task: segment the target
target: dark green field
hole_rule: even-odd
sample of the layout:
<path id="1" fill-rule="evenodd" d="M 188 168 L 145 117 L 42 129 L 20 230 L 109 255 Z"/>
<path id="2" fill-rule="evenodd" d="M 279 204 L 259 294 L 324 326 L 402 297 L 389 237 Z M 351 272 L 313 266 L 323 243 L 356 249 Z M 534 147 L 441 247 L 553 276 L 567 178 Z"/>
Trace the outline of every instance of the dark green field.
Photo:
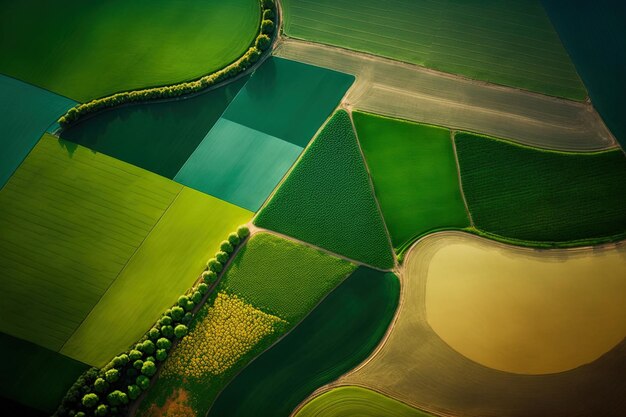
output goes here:
<path id="1" fill-rule="evenodd" d="M 3 396 L 20 403 L 27 404 L 31 407 L 50 413 L 54 411 L 69 388 L 75 381 L 90 366 L 53 351 L 0 332 L 0 355 L 5 359 L 0 362 L 0 390 Z"/>
<path id="2" fill-rule="evenodd" d="M 393 257 L 382 217 L 376 205 L 366 168 L 360 152 L 349 115 L 341 109 L 331 118 L 269 202 L 259 213 L 254 221 L 256 225 L 283 233 L 353 259 L 381 268 L 390 268 L 393 264 Z"/>
<path id="3" fill-rule="evenodd" d="M 332 293 L 297 327 L 276 345 L 259 357 L 234 379 L 219 396 L 208 416 L 281 416 L 288 417 L 294 408 L 317 388 L 337 378 L 364 360 L 379 343 L 393 317 L 398 303 L 400 288 L 398 279 L 391 273 L 386 274 L 361 267 Z"/>
<path id="4" fill-rule="evenodd" d="M 247 76 L 223 87 L 181 100 L 174 100 L 119 107 L 97 114 L 61 132 L 61 137 L 65 139 L 172 179 L 215 123 L 246 81 Z"/>
<path id="5" fill-rule="evenodd" d="M 621 150 L 617 150 L 587 154 L 544 151 L 469 133 L 457 133 L 455 138 L 464 191 L 472 217 L 477 228 L 490 233 L 516 239 L 539 242 L 563 242 L 598 239 L 626 233 L 626 158 Z"/>

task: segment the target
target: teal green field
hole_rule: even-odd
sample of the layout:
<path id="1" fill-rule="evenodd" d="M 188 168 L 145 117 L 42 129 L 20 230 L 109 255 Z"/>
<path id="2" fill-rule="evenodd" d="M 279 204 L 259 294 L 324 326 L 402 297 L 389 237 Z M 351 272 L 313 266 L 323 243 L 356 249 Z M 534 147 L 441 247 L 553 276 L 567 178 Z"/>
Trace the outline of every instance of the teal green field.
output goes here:
<path id="1" fill-rule="evenodd" d="M 0 132 L 0 149 L 0 189 L 4 185 L 15 170 L 21 163 L 49 126 L 64 112 L 75 105 L 74 101 L 0 74 Z"/>
<path id="2" fill-rule="evenodd" d="M 222 68 L 240 57 L 247 49 L 257 34 L 260 16 L 259 0 L 185 0 L 179 1 L 157 0 L 114 0 L 103 2 L 88 2 L 73 0 L 48 1 L 40 0 L 9 1 L 1 0 L 0 5 L 0 49 L 4 53 L 0 64 L 0 72 L 81 102 L 127 90 L 170 84 L 196 78 Z"/>
<path id="3" fill-rule="evenodd" d="M 513 0 L 480 2 L 456 0 L 449 1 L 397 0 L 386 2 L 371 0 L 324 0 L 316 1 L 284 0 L 285 32 L 287 36 L 370 53 L 470 78 L 576 100 L 585 100 L 586 91 L 539 0 L 517 1 Z"/>
<path id="4" fill-rule="evenodd" d="M 621 150 L 582 154 L 545 151 L 483 136 L 466 133 L 456 133 L 455 139 L 464 191 L 475 226 L 479 229 L 497 235 L 527 241 L 564 243 L 581 240 L 590 240 L 623 236 L 626 231 L 626 158 Z"/>
<path id="5" fill-rule="evenodd" d="M 282 233 L 361 262 L 383 269 L 391 268 L 394 261 L 383 219 L 376 204 L 365 164 L 362 158 L 349 115 L 341 109 L 327 123 L 275 193 L 254 219 L 254 225 Z"/>
<path id="6" fill-rule="evenodd" d="M 220 117 L 248 78 L 244 77 L 222 87 L 181 100 L 171 100 L 119 107 L 97 114 L 59 133 L 61 138 L 172 179 Z"/>
<path id="7" fill-rule="evenodd" d="M 311 138 L 337 105 L 354 80 L 354 76 L 275 57 L 267 60 L 255 72 L 174 178 L 182 184 L 212 195 L 252 211 L 257 211 L 298 157 Z"/>
<path id="8" fill-rule="evenodd" d="M 396 250 L 417 237 L 431 231 L 444 228 L 462 228 L 469 225 L 469 220 L 461 193 L 451 134 L 448 129 L 408 122 L 360 112 L 354 112 L 353 116 L 356 129 L 374 185 L 377 198 L 380 204 L 394 246 Z"/>
<path id="9" fill-rule="evenodd" d="M 337 378 L 367 358 L 382 338 L 395 313 L 399 298 L 400 285 L 396 276 L 361 267 L 327 297 L 289 334 L 248 366 L 223 390 L 207 416 L 232 416 L 270 415 L 278 417 L 288 417 L 298 404 L 319 387 Z"/>

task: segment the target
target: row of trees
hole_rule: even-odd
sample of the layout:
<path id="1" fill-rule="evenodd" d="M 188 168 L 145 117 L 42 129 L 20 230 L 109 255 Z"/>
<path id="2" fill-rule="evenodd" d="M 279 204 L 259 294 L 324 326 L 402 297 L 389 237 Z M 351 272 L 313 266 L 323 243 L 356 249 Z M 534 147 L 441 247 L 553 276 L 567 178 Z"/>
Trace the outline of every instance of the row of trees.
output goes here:
<path id="1" fill-rule="evenodd" d="M 80 104 L 68 110 L 58 121 L 63 128 L 68 127 L 86 115 L 105 109 L 127 103 L 140 102 L 157 99 L 173 98 L 200 91 L 242 73 L 259 60 L 263 52 L 267 50 L 271 44 L 271 37 L 275 29 L 275 7 L 274 0 L 262 0 L 262 17 L 259 33 L 254 42 L 243 56 L 228 66 L 218 71 L 194 81 L 167 86 L 143 89 L 134 91 L 117 93 L 110 96 L 92 100 L 86 103 Z"/>
<path id="2" fill-rule="evenodd" d="M 151 379 L 156 374 L 158 365 L 166 360 L 176 341 L 185 337 L 188 332 L 188 327 L 194 316 L 194 310 L 206 300 L 211 289 L 217 285 L 218 276 L 223 270 L 235 249 L 249 234 L 249 229 L 245 226 L 240 226 L 236 233 L 232 233 L 220 245 L 220 250 L 210 259 L 199 283 L 178 298 L 176 305 L 166 310 L 152 328 L 128 351 L 117 356 L 101 369 L 91 368 L 86 372 L 73 384 L 55 413 L 55 417 L 120 416 L 125 415 L 129 404 L 149 388 Z"/>

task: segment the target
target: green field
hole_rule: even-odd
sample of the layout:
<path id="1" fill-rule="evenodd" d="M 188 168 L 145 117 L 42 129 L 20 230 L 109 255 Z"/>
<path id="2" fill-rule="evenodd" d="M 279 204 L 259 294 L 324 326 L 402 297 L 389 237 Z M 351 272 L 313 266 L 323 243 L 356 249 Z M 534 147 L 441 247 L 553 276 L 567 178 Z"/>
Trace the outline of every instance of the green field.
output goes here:
<path id="1" fill-rule="evenodd" d="M 81 102 L 120 91 L 174 83 L 195 78 L 221 68 L 238 58 L 245 52 L 256 35 L 259 23 L 260 9 L 258 0 L 185 0 L 179 1 L 157 0 L 112 0 L 104 2 L 26 0 L 20 1 L 0 0 L 0 48 L 3 52 L 3 58 L 0 62 L 0 72 L 47 89 Z"/>
<path id="2" fill-rule="evenodd" d="M 356 129 L 372 178 L 376 194 L 382 210 L 394 247 L 398 249 L 415 238 L 430 231 L 445 228 L 463 228 L 470 224 L 460 190 L 457 167 L 450 131 L 444 128 L 418 124 L 354 111 L 353 116 Z"/>
<path id="3" fill-rule="evenodd" d="M 0 190 L 6 182 L 49 126 L 62 114 L 68 109 L 73 107 L 76 103 L 66 98 L 8 77 L 0 75 L 0 135 L 0 184 Z"/>
<path id="4" fill-rule="evenodd" d="M 0 297 L 1 331 L 64 354 L 86 363 L 100 366 L 138 339 L 153 323 L 161 311 L 169 307 L 198 277 L 206 262 L 229 232 L 252 217 L 253 213 L 179 185 L 155 174 L 51 136 L 45 135 L 0 193 L 0 249 L 0 277 L 4 290 Z M 27 297 L 32 305 L 24 311 L 23 301 Z"/>
<path id="5" fill-rule="evenodd" d="M 475 225 L 478 229 L 504 237 L 537 242 L 562 242 L 599 239 L 622 234 L 626 233 L 626 158 L 621 150 L 615 150 L 588 154 L 547 151 L 531 148 L 492 138 L 466 133 L 456 133 L 455 138 L 464 192 Z"/>
<path id="6" fill-rule="evenodd" d="M 147 395 L 138 412 L 137 416 L 170 415 L 184 411 L 196 415 L 206 415 L 213 401 L 230 380 L 255 358 L 298 322 L 355 269 L 355 265 L 310 248 L 264 232 L 252 236 L 236 257 L 214 293 L 224 297 L 237 297 L 247 308 L 232 308 L 219 312 L 216 306 L 216 294 L 210 298 L 192 323 L 190 333 L 185 340 L 192 348 L 178 348 L 170 356 L 171 368 L 163 372 Z M 273 332 L 259 335 L 254 344 L 243 349 L 240 342 L 250 336 L 260 314 L 275 314 L 280 322 L 275 324 Z M 213 322 L 208 331 L 201 331 L 204 320 L 214 316 Z M 378 322 L 370 319 L 369 326 L 378 326 Z M 210 355 L 206 356 L 205 351 L 215 351 Z M 375 296 L 368 287 L 368 294 Z M 255 320 L 253 310 L 257 310 Z"/>
<path id="7" fill-rule="evenodd" d="M 95 365 L 101 366 L 139 339 L 149 329 L 164 310 L 175 303 L 178 297 L 192 285 L 204 268 L 207 260 L 218 250 L 220 242 L 239 225 L 247 222 L 252 218 L 253 213 L 191 189 L 184 188 L 171 205 L 98 303 L 65 344 L 61 353 Z M 139 296 L 142 302 L 137 302 Z"/>
<path id="8" fill-rule="evenodd" d="M 176 181 L 250 210 L 257 211 L 265 201 L 292 165 L 318 129 L 332 112 L 354 80 L 353 76 L 280 58 L 270 58 L 258 68 L 196 150 L 176 175 Z"/>
<path id="9" fill-rule="evenodd" d="M 447 1 L 403 0 L 384 2 L 373 0 L 283 0 L 285 35 L 370 53 L 476 79 L 582 101 L 586 96 L 586 91 L 546 14 L 539 0 L 492 0 L 484 2 L 456 0 Z"/>
<path id="10" fill-rule="evenodd" d="M 56 351 L 60 349 L 103 295 L 182 188 L 181 186 L 156 175 L 108 157 L 45 135 L 0 192 L 0 263 L 2 290 L 0 298 L 1 331 Z M 24 309 L 24 299 L 29 299 L 29 308 Z"/>
<path id="11" fill-rule="evenodd" d="M 231 121 L 265 133 L 304 148 L 338 104 L 354 80 L 355 76 L 282 58 L 272 57 L 266 61 L 256 71 L 237 97 L 224 113 L 223 117 Z"/>
<path id="12" fill-rule="evenodd" d="M 50 414 L 56 409 L 68 389 L 83 372 L 88 369 L 87 365 L 31 343 L 0 333 L 0 353 L 5 360 L 0 361 L 0 389 L 2 396 Z M 11 409 L 2 408 L 5 412 Z"/>
<path id="13" fill-rule="evenodd" d="M 221 117 L 174 178 L 178 182 L 212 195 L 252 211 L 257 211 L 301 153 L 302 148 L 280 139 Z"/>
<path id="14" fill-rule="evenodd" d="M 294 408 L 316 389 L 340 376 L 367 358 L 377 345 L 385 333 L 394 315 L 399 300 L 400 288 L 399 280 L 391 273 L 384 273 L 361 267 L 322 301 L 292 332 L 244 369 L 220 394 L 208 416 L 246 416 L 255 415 L 288 417 Z"/>
<path id="15" fill-rule="evenodd" d="M 354 386 L 342 386 L 330 390 L 314 398 L 295 414 L 295 417 L 353 417 L 358 415 L 360 417 L 430 417 L 431 415 L 408 406 L 401 402 L 371 390 Z"/>
<path id="16" fill-rule="evenodd" d="M 172 179 L 215 123 L 246 81 L 245 77 L 217 89 L 208 91 L 185 99 L 145 103 L 119 107 L 98 113 L 61 132 L 61 137 L 65 139 Z"/>
<path id="17" fill-rule="evenodd" d="M 251 304 L 261 309 L 284 319 L 291 323 L 296 323 L 318 303 L 321 297 L 337 286 L 354 269 L 354 265 L 344 261 L 327 255 L 319 251 L 267 233 L 255 234 L 238 255 L 225 276 L 227 290 L 238 295 Z"/>
<path id="18" fill-rule="evenodd" d="M 365 165 L 361 155 L 349 115 L 341 109 L 330 119 L 268 203 L 263 208 L 253 220 L 256 225 L 288 235 L 331 251 L 379 268 L 390 268 L 394 262 L 383 220 L 376 204 Z"/>

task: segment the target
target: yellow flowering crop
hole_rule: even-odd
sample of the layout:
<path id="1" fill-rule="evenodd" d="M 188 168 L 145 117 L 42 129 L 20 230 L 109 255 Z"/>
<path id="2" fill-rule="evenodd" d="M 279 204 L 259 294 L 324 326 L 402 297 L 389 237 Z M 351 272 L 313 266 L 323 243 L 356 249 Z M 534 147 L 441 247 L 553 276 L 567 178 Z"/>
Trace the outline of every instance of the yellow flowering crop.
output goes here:
<path id="1" fill-rule="evenodd" d="M 246 303 L 235 295 L 219 292 L 216 297 L 214 304 L 208 309 L 208 313 L 189 335 L 183 339 L 172 353 L 171 357 L 165 362 L 162 375 L 178 375 L 186 377 L 199 378 L 207 374 L 219 375 L 229 369 L 240 358 L 252 349 L 261 339 L 275 331 L 275 325 L 284 321 L 278 317 L 265 313 Z"/>

